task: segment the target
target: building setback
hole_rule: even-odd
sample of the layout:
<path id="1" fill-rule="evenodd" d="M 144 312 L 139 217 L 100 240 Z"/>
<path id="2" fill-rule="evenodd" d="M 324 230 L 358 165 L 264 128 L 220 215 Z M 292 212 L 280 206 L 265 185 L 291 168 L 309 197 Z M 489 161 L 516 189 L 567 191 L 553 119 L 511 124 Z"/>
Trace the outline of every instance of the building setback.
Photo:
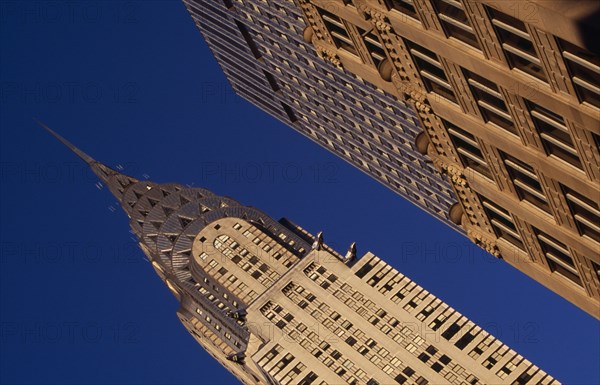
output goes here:
<path id="1" fill-rule="evenodd" d="M 556 380 L 481 328 L 371 253 L 356 259 L 355 244 L 343 256 L 324 244 L 321 232 L 315 237 L 285 218 L 277 222 L 259 210 L 201 188 L 191 188 L 176 183 L 158 184 L 124 175 L 96 161 L 46 127 L 48 131 L 86 162 L 117 199 L 128 216 L 132 230 L 156 272 L 180 303 L 177 315 L 184 326 L 200 345 L 244 384 L 274 385 L 279 384 L 319 385 L 358 384 L 376 385 L 405 384 L 431 385 L 438 384 L 475 385 L 510 384 L 560 385 Z"/>
<path id="2" fill-rule="evenodd" d="M 600 319 L 600 61 L 590 41 L 599 33 L 596 21 L 600 3 L 591 1 L 385 0 L 183 0 L 187 8 L 236 93 L 344 159 L 451 226 L 494 255 L 502 259 L 592 315 Z"/>

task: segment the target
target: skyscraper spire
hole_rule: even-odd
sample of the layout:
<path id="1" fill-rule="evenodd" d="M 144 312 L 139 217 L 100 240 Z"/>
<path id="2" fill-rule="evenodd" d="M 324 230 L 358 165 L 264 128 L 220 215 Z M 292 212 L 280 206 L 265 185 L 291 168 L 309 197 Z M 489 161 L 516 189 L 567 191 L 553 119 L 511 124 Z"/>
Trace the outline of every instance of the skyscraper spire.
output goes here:
<path id="1" fill-rule="evenodd" d="M 106 185 L 122 205 L 123 201 L 123 194 L 126 188 L 140 181 L 132 177 L 123 174 L 97 161 L 50 128 L 44 123 L 35 118 L 34 121 L 89 165 L 91 169 L 99 178 Z"/>

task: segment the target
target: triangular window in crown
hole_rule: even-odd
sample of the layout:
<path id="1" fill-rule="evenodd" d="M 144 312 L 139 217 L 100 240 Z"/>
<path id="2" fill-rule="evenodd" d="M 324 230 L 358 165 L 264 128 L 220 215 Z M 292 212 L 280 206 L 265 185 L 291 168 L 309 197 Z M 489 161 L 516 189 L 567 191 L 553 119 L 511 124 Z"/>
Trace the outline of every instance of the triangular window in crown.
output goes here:
<path id="1" fill-rule="evenodd" d="M 180 195 L 180 201 L 182 206 L 190 202 L 192 201 L 186 197 L 182 195 Z"/>
<path id="2" fill-rule="evenodd" d="M 192 219 L 183 217 L 180 216 L 179 219 L 182 227 L 185 228 L 188 224 L 192 222 Z"/>
<path id="3" fill-rule="evenodd" d="M 165 234 L 165 235 L 170 242 L 173 243 L 175 242 L 179 234 Z"/>

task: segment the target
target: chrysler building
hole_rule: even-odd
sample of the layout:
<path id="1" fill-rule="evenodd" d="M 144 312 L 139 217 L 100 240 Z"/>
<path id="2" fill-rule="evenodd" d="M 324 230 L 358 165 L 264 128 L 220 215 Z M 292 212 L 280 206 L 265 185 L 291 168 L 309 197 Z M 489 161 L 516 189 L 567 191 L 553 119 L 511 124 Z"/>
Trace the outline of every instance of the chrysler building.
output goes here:
<path id="1" fill-rule="evenodd" d="M 191 188 L 175 183 L 154 183 L 124 175 L 95 160 L 42 124 L 55 137 L 85 161 L 121 204 L 141 248 L 159 277 L 181 304 L 176 315 L 194 339 L 216 360 L 224 366 L 244 384 L 284 385 L 393 384 L 468 384 L 559 385 L 555 379 L 369 251 L 360 258 L 353 243 L 343 255 L 325 245 L 322 232 L 314 236 L 285 218 L 277 222 L 259 210 L 201 188 Z"/>

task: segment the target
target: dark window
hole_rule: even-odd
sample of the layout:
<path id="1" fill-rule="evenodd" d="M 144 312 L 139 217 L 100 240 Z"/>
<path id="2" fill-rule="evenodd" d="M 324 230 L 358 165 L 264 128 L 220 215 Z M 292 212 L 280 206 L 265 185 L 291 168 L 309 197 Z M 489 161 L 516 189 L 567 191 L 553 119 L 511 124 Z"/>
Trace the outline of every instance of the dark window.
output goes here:
<path id="1" fill-rule="evenodd" d="M 252 277 L 256 279 L 261 278 L 259 277 L 263 274 L 259 271 L 258 270 L 254 271 L 251 275 Z"/>
<path id="2" fill-rule="evenodd" d="M 564 193 L 576 224 L 581 235 L 588 237 L 600 243 L 600 206 L 597 201 L 595 201 L 566 187 L 563 187 Z"/>
<path id="3" fill-rule="evenodd" d="M 431 367 L 434 371 L 439 372 L 443 369 L 443 366 L 438 363 L 434 363 Z"/>
<path id="4" fill-rule="evenodd" d="M 438 13 L 438 16 L 445 32 L 448 37 L 453 37 L 475 48 L 480 49 L 479 43 L 461 2 L 456 0 L 431 0 Z"/>
<path id="5" fill-rule="evenodd" d="M 356 49 L 347 31 L 343 20 L 337 16 L 323 9 L 317 7 L 317 9 L 322 18 L 324 23 L 337 47 L 358 56 Z"/>
<path id="6" fill-rule="evenodd" d="M 528 101 L 527 103 L 532 119 L 547 152 L 560 158 L 576 167 L 581 169 L 582 165 L 577 152 L 574 146 L 571 136 L 563 118 L 555 113 L 536 104 Z"/>
<path id="7" fill-rule="evenodd" d="M 492 180 L 491 173 L 485 160 L 478 143 L 476 137 L 467 132 L 455 125 L 443 119 L 442 121 L 447 130 L 452 141 L 456 149 L 460 159 L 464 166 L 475 170 Z"/>
<path id="8" fill-rule="evenodd" d="M 495 30 L 511 68 L 515 68 L 546 82 L 546 76 L 543 70 L 541 62 L 536 51 L 530 35 L 527 31 L 525 23 L 509 15 L 488 7 L 488 12 Z"/>
<path id="9" fill-rule="evenodd" d="M 537 207 L 549 213 L 551 212 L 547 199 L 544 193 L 538 177 L 535 171 L 530 165 L 508 155 L 504 154 L 504 162 L 520 199 L 527 201 L 533 204 Z"/>
<path id="10" fill-rule="evenodd" d="M 239 20 L 234 19 L 235 24 L 236 24 L 240 31 L 243 37 L 255 58 L 260 58 L 262 55 L 259 50 L 257 45 L 255 43 L 247 27 L 243 24 L 238 21 Z"/>
<path id="11" fill-rule="evenodd" d="M 433 92 L 457 104 L 457 101 L 452 87 L 450 84 L 437 55 L 433 52 L 415 43 L 408 40 L 405 40 L 407 47 L 408 47 L 414 63 L 428 92 Z"/>
<path id="12" fill-rule="evenodd" d="M 387 0 L 388 6 L 389 8 L 394 9 L 404 14 L 409 16 L 414 19 L 418 20 L 418 16 L 412 0 Z"/>
<path id="13" fill-rule="evenodd" d="M 487 215 L 494 231 L 497 237 L 505 239 L 514 245 L 524 250 L 524 246 L 520 235 L 509 212 L 483 196 L 480 196 L 484 211 Z"/>
<path id="14" fill-rule="evenodd" d="M 293 123 L 297 121 L 298 119 L 294 111 L 289 105 L 282 103 L 281 103 L 284 110 L 290 121 L 291 122 Z"/>
<path id="15" fill-rule="evenodd" d="M 435 355 L 437 352 L 439 350 L 432 345 L 429 345 L 426 350 L 426 352 L 432 355 Z"/>
<path id="16" fill-rule="evenodd" d="M 552 272 L 555 272 L 567 278 L 580 286 L 583 286 L 576 267 L 571 255 L 566 245 L 552 237 L 536 229 L 537 236 L 549 266 Z"/>
<path id="17" fill-rule="evenodd" d="M 374 30 L 366 31 L 359 27 L 357 27 L 358 32 L 359 32 L 375 66 L 377 67 L 386 58 L 386 54 L 382 44 L 379 39 L 377 35 L 372 31 Z"/>
<path id="18" fill-rule="evenodd" d="M 513 383 L 513 385 L 526 385 L 532 377 L 532 375 L 527 373 L 522 373 Z"/>
<path id="19" fill-rule="evenodd" d="M 318 375 L 311 371 L 311 372 L 306 375 L 298 384 L 299 385 L 309 385 L 313 383 L 318 377 Z"/>
<path id="20" fill-rule="evenodd" d="M 264 74 L 267 80 L 267 81 L 273 90 L 273 91 L 277 91 L 281 88 L 280 87 L 275 77 L 271 74 L 263 70 L 263 74 Z"/>
<path id="21" fill-rule="evenodd" d="M 450 340 L 461 328 L 457 323 L 454 323 L 449 327 L 442 333 L 442 337 L 446 339 L 446 340 Z"/>
<path id="22" fill-rule="evenodd" d="M 592 268 L 596 275 L 599 281 L 600 281 L 600 265 L 592 261 L 591 262 Z"/>
<path id="23" fill-rule="evenodd" d="M 407 380 L 407 378 L 401 374 L 399 374 L 393 379 L 399 384 L 404 384 Z"/>
<path id="24" fill-rule="evenodd" d="M 476 337 L 470 333 L 467 333 L 461 337 L 455 344 L 456 347 L 462 350 L 463 349 Z"/>
<path id="25" fill-rule="evenodd" d="M 598 56 L 586 50 L 568 42 L 559 39 L 560 47 L 574 85 L 580 101 L 588 103 L 596 107 L 600 108 L 600 60 Z"/>
<path id="26" fill-rule="evenodd" d="M 360 278 L 362 278 L 367 274 L 373 269 L 375 263 L 371 264 L 372 263 L 367 263 L 354 274 Z"/>
<path id="27" fill-rule="evenodd" d="M 473 95 L 478 105 L 483 117 L 486 122 L 490 122 L 518 136 L 518 132 L 515 126 L 509 111 L 505 103 L 503 96 L 495 83 L 477 74 L 471 72 L 467 70 L 463 70 L 471 89 Z"/>

